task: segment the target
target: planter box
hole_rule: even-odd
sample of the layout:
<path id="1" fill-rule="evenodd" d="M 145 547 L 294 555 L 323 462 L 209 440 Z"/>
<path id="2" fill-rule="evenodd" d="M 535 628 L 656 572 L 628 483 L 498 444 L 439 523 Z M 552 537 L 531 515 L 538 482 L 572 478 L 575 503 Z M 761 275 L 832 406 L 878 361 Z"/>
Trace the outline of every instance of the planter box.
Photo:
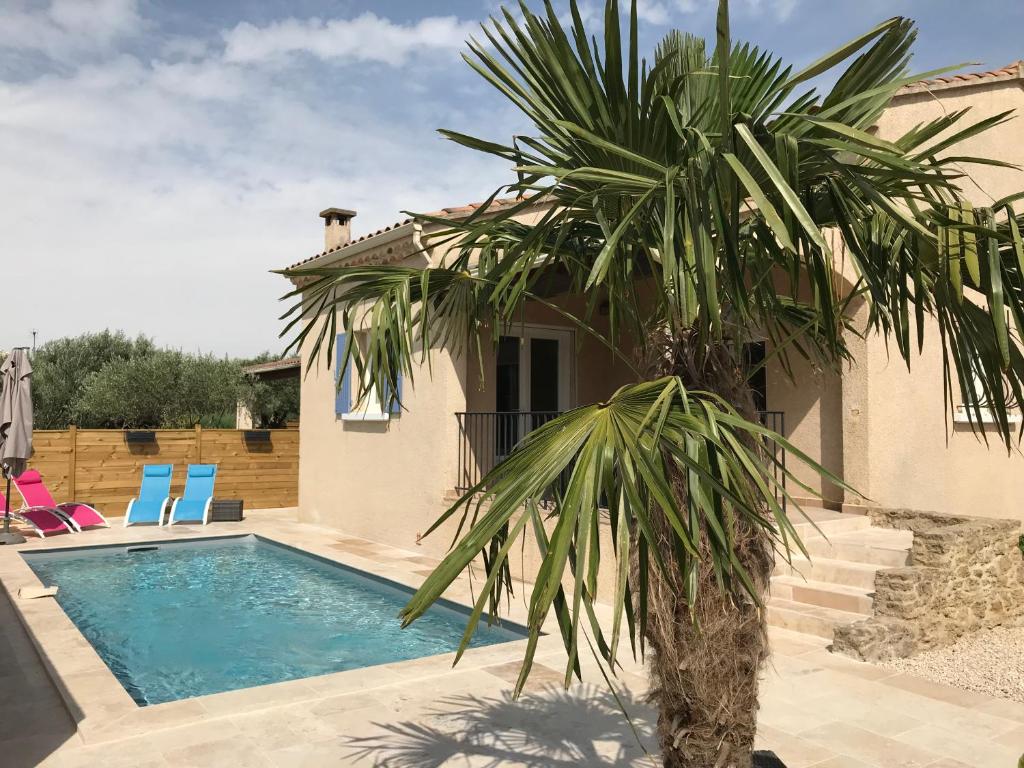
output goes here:
<path id="1" fill-rule="evenodd" d="M 243 520 L 243 500 L 239 499 L 215 499 L 212 501 L 209 518 L 210 522 L 236 522 Z"/>

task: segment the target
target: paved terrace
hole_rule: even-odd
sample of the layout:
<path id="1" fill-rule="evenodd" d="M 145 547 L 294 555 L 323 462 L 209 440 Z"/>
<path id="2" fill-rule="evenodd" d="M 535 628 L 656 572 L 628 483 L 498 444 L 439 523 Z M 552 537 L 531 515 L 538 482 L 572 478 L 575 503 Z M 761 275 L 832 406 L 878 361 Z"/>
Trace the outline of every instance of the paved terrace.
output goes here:
<path id="1" fill-rule="evenodd" d="M 376 765 L 409 768 L 441 766 L 655 766 L 642 752 L 591 661 L 583 659 L 588 682 L 561 691 L 563 655 L 557 633 L 544 639 L 526 695 L 517 703 L 509 698 L 522 643 L 471 650 L 454 671 L 447 655 L 139 708 L 118 693 L 116 681 L 52 599 L 20 600 L 16 588 L 34 579 L 16 550 L 149 541 L 241 533 L 257 533 L 413 586 L 421 581 L 435 561 L 418 554 L 297 522 L 293 511 L 251 512 L 245 522 L 173 529 L 115 527 L 0 549 L 0 634 L 0 763 L 9 768 L 43 765 L 57 768 L 189 766 L 271 767 Z M 1024 750 L 1024 705 L 940 685 L 828 654 L 821 639 L 772 629 L 773 660 L 763 679 L 759 745 L 775 750 L 791 768 L 925 768 L 1008 768 Z M 646 745 L 652 750 L 653 711 L 642 703 L 645 681 L 642 669 L 632 664 L 620 676 L 622 696 Z M 449 596 L 465 601 L 468 582 L 461 581 Z M 19 613 L 32 629 L 26 633 Z"/>

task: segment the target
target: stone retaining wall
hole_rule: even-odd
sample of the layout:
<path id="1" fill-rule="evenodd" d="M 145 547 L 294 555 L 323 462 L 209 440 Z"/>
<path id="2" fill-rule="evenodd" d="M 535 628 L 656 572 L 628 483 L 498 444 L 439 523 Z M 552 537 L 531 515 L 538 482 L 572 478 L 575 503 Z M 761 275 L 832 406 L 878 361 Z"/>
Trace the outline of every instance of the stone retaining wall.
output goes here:
<path id="1" fill-rule="evenodd" d="M 909 566 L 879 570 L 875 577 L 874 617 L 836 628 L 833 650 L 868 661 L 905 657 L 925 649 L 948 645 L 965 633 L 1007 624 L 1020 623 L 1024 617 L 1024 559 L 1018 546 L 1021 522 L 1012 520 L 950 516 L 906 509 L 869 509 L 873 525 L 914 531 Z"/>

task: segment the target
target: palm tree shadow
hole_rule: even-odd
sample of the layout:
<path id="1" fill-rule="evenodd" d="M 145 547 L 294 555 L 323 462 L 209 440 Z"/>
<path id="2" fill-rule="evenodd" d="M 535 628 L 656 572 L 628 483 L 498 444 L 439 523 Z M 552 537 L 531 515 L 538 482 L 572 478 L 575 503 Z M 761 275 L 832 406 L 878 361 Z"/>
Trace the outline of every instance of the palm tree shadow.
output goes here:
<path id="1" fill-rule="evenodd" d="M 537 768 L 553 768 L 589 766 L 657 765 L 644 752 L 613 696 L 605 689 L 578 684 L 567 691 L 553 685 L 514 701 L 510 692 L 488 698 L 465 694 L 439 700 L 433 709 L 417 721 L 372 724 L 380 732 L 366 737 L 350 737 L 346 745 L 354 758 L 382 768 L 436 768 L 460 759 L 484 768 L 513 764 Z M 627 694 L 619 695 L 633 722 L 645 748 L 656 753 L 654 733 L 656 711 Z"/>

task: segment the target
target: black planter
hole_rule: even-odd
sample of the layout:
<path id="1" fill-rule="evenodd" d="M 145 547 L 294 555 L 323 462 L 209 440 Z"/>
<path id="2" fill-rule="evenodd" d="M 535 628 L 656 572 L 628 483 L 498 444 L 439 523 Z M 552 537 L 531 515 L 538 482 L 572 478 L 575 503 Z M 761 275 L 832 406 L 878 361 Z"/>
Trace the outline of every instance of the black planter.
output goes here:
<path id="1" fill-rule="evenodd" d="M 753 753 L 753 764 L 754 768 L 786 768 L 785 764 L 776 756 L 774 752 L 766 750 L 758 750 Z"/>

